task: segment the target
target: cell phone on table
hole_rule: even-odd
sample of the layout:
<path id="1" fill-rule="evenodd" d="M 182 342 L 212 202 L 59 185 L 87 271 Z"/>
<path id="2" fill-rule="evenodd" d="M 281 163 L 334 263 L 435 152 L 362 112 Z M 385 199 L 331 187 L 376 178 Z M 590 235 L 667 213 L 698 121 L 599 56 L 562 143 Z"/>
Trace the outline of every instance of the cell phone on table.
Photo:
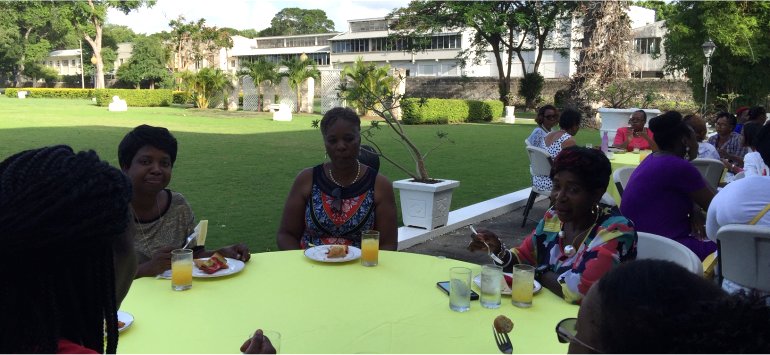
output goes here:
<path id="1" fill-rule="evenodd" d="M 442 291 L 448 295 L 449 295 L 450 291 L 449 281 L 443 281 L 441 282 L 437 282 L 437 287 L 442 290 Z M 471 300 L 478 300 L 479 296 L 475 291 L 471 290 Z"/>

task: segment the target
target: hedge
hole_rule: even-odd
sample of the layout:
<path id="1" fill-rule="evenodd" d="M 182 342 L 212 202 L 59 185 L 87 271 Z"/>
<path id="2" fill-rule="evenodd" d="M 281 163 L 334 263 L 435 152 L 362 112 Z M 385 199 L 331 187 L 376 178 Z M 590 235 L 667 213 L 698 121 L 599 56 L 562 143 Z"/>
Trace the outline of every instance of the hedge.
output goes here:
<path id="1" fill-rule="evenodd" d="M 431 99 L 409 98 L 402 100 L 402 119 L 405 124 L 434 124 L 457 123 L 477 121 L 490 121 L 494 118 L 503 116 L 503 103 L 496 100 L 488 100 L 484 101 L 455 99 Z"/>
<path id="2" fill-rule="evenodd" d="M 175 104 L 189 104 L 193 103 L 193 100 L 192 95 L 185 91 L 173 91 L 173 101 L 171 101 Z"/>
<path id="3" fill-rule="evenodd" d="M 94 89 L 60 88 L 5 88 L 5 95 L 10 98 L 17 98 L 17 91 L 28 91 L 27 97 L 36 98 L 54 98 L 77 99 L 89 99 L 94 97 Z"/>
<path id="4" fill-rule="evenodd" d="M 174 95 L 171 90 L 165 89 L 146 90 L 128 89 L 99 89 L 95 91 L 98 106 L 108 106 L 113 96 L 117 96 L 126 101 L 127 105 L 133 107 L 169 106 L 174 101 Z"/>

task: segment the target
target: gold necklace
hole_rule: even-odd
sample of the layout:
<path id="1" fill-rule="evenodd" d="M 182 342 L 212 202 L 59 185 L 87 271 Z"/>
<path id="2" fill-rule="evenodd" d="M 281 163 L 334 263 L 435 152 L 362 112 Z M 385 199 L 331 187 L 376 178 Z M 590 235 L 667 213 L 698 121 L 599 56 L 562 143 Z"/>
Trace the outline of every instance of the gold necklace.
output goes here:
<path id="1" fill-rule="evenodd" d="M 349 186 L 355 183 L 359 178 L 361 169 L 361 164 L 359 160 L 357 167 L 357 172 L 355 177 L 353 181 L 349 184 L 346 186 Z M 343 185 L 338 182 L 337 182 L 332 173 L 332 169 L 330 166 L 329 171 L 329 175 L 331 179 L 334 183 L 340 187 L 344 187 Z"/>
<path id="2" fill-rule="evenodd" d="M 599 216 L 599 211 L 597 211 L 597 215 L 593 223 L 589 228 L 582 232 L 576 235 L 573 241 L 579 239 L 584 233 L 583 240 L 578 244 L 578 248 L 584 243 L 588 236 L 588 232 L 592 230 L 596 224 L 598 220 Z M 572 244 L 567 244 L 569 245 L 563 246 L 562 250 L 563 254 L 568 257 L 572 257 L 576 254 L 577 250 Z M 562 227 L 558 234 L 560 240 L 565 238 L 563 227 L 562 223 Z"/>

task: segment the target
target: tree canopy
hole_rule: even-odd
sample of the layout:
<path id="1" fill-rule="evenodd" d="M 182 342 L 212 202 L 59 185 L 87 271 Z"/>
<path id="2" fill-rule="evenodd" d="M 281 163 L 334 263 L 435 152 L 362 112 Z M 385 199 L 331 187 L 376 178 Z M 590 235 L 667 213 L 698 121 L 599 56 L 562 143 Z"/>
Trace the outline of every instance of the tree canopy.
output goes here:
<path id="1" fill-rule="evenodd" d="M 666 62 L 669 70 L 681 70 L 688 76 L 696 100 L 702 102 L 704 94 L 703 81 L 703 66 L 707 61 L 700 46 L 710 38 L 717 47 L 710 61 L 712 66 L 711 83 L 709 87 L 711 102 L 718 95 L 733 92 L 743 95 L 736 100 L 736 104 L 762 104 L 770 91 L 770 83 L 767 79 L 770 75 L 770 2 L 754 1 L 728 2 L 675 2 L 675 12 L 666 22 L 668 34 L 664 44 L 666 51 Z"/>
<path id="2" fill-rule="evenodd" d="M 121 66 L 118 70 L 117 74 L 119 79 L 125 82 L 134 85 L 137 89 L 144 81 L 148 84 L 149 88 L 153 89 L 156 83 L 170 78 L 166 65 L 169 55 L 166 49 L 157 37 L 146 37 L 142 38 L 137 38 L 133 44 L 132 55 L 128 62 Z"/>
<path id="3" fill-rule="evenodd" d="M 328 33 L 334 31 L 334 22 L 328 18 L 324 10 L 316 9 L 302 9 L 294 7 L 295 8 L 285 8 L 276 14 L 271 21 L 271 26 L 260 32 L 260 37 L 271 36 L 298 35 L 320 33 Z"/>

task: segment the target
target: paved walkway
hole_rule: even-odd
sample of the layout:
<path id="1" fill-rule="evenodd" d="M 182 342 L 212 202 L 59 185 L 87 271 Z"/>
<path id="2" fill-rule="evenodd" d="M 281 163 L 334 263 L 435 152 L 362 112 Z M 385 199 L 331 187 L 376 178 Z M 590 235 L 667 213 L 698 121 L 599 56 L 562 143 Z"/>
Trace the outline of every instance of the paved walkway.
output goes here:
<path id="1" fill-rule="evenodd" d="M 445 257 L 477 264 L 491 263 L 491 259 L 482 252 L 469 252 L 466 248 L 470 240 L 470 230 L 464 227 L 422 243 L 402 250 L 402 252 L 418 253 Z M 549 199 L 545 199 L 535 204 L 529 214 L 528 221 L 524 228 L 520 228 L 523 217 L 523 207 L 503 215 L 475 224 L 476 229 L 487 229 L 494 232 L 510 247 L 519 245 L 527 235 L 531 232 L 543 215 L 548 206 Z"/>

